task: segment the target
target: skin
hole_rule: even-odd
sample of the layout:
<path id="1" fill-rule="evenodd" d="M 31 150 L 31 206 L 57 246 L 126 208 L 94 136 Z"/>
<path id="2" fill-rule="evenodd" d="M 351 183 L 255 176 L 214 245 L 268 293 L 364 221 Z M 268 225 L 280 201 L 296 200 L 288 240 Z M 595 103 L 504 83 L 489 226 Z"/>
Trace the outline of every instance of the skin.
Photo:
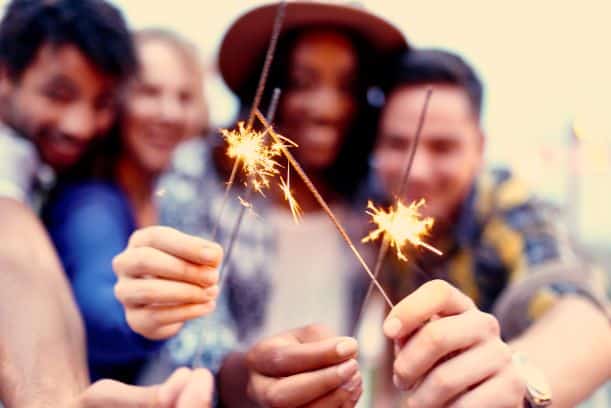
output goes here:
<path id="1" fill-rule="evenodd" d="M 7 408 L 61 407 L 90 408 L 106 406 L 140 407 L 144 406 L 179 407 L 209 406 L 212 387 L 210 375 L 203 370 L 177 372 L 161 386 L 148 388 L 132 387 L 113 381 L 101 381 L 88 388 L 88 371 L 86 366 L 84 333 L 81 320 L 63 271 L 48 235 L 31 209 L 12 199 L 0 198 L 0 222 L 3 226 L 0 235 L 4 243 L 0 251 L 0 289 L 4 299 L 12 299 L 3 303 L 0 313 L 0 399 Z M 78 160 L 91 140 L 108 128 L 114 114 L 114 82 L 100 72 L 72 45 L 58 47 L 43 45 L 32 63 L 17 82 L 4 75 L 0 76 L 0 98 L 2 102 L 2 120 L 19 131 L 35 143 L 43 159 L 58 171 L 66 169 Z"/>
<path id="2" fill-rule="evenodd" d="M 523 351 L 545 374 L 552 389 L 555 407 L 573 407 L 609 378 L 611 353 L 611 329 L 603 313 L 586 300 L 572 297 L 564 298 L 519 338 L 508 344 L 500 338 L 499 325 L 494 317 L 480 311 L 467 296 L 444 281 L 437 280 L 426 283 L 395 306 L 385 321 L 384 334 L 395 343 L 396 352 L 393 369 L 395 386 L 408 392 L 407 406 L 422 407 L 521 407 L 526 385 L 511 364 L 513 351 Z M 429 202 L 423 212 L 447 225 L 453 221 L 458 207 L 465 198 L 481 166 L 483 159 L 483 134 L 465 93 L 457 87 L 436 84 L 409 182 L 407 201 L 425 197 Z M 426 90 L 426 86 L 411 86 L 398 89 L 391 93 L 380 124 L 380 139 L 375 152 L 376 168 L 387 191 L 396 192 L 407 152 L 414 138 L 414 131 Z M 435 232 L 437 240 L 444 233 L 443 227 Z M 566 350 L 573 350 L 568 356 Z"/>
<path id="3" fill-rule="evenodd" d="M 114 81 L 88 62 L 76 47 L 67 45 L 57 47 L 48 44 L 41 47 L 32 63 L 19 80 L 14 81 L 5 75 L 0 79 L 0 93 L 4 106 L 2 110 L 3 121 L 16 129 L 35 143 L 44 161 L 58 171 L 64 170 L 76 163 L 92 140 L 107 130 L 111 124 L 114 117 L 115 91 L 116 87 Z"/>
<path id="4" fill-rule="evenodd" d="M 280 100 L 276 121 L 279 131 L 294 140 L 301 148 L 294 150 L 295 156 L 311 178 L 318 189 L 330 200 L 337 198 L 327 183 L 324 173 L 335 161 L 345 140 L 347 131 L 356 114 L 355 85 L 357 77 L 358 59 L 356 51 L 348 38 L 342 34 L 332 30 L 317 30 L 304 33 L 297 41 L 289 57 L 288 72 L 288 83 Z M 294 194 L 304 211 L 319 211 L 320 209 L 303 183 L 296 176 L 292 181 Z M 282 193 L 275 196 L 278 202 L 283 202 Z"/>
<path id="5" fill-rule="evenodd" d="M 435 85 L 420 138 L 420 142 L 411 171 L 407 188 L 407 196 L 402 198 L 409 202 L 422 198 L 426 198 L 427 204 L 422 210 L 424 215 L 434 217 L 438 223 L 447 225 L 453 221 L 456 210 L 463 201 L 482 165 L 483 159 L 484 137 L 466 94 L 460 88 L 446 85 Z M 374 153 L 375 168 L 385 190 L 392 194 L 398 193 L 408 151 L 414 141 L 416 125 L 420 115 L 427 87 L 423 86 L 408 86 L 392 91 L 380 119 L 378 140 Z"/>

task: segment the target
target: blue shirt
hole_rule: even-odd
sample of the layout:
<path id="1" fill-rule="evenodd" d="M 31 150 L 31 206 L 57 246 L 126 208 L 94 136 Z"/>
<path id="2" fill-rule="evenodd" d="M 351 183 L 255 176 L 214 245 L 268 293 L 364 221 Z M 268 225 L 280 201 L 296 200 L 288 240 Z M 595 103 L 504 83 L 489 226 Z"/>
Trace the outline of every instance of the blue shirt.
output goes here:
<path id="1" fill-rule="evenodd" d="M 146 339 L 131 330 L 126 321 L 123 308 L 114 295 L 115 275 L 112 268 L 112 259 L 126 248 L 130 235 L 136 228 L 134 216 L 125 194 L 114 183 L 92 182 L 67 185 L 57 191 L 45 208 L 44 217 L 48 229 L 72 286 L 75 298 L 83 317 L 86 329 L 89 366 L 92 380 L 111 378 L 133 383 L 143 363 L 164 343 Z"/>

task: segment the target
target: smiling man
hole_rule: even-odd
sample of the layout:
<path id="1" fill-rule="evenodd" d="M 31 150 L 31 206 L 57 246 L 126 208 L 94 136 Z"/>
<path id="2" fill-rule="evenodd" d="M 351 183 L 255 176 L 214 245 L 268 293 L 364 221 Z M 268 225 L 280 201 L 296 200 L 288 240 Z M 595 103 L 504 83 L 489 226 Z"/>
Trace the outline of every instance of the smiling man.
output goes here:
<path id="1" fill-rule="evenodd" d="M 403 55 L 388 78 L 387 98 L 379 124 L 379 138 L 374 154 L 377 174 L 387 195 L 397 194 L 408 151 L 413 146 L 416 127 L 427 89 L 432 86 L 434 90 L 407 188 L 406 202 L 425 197 L 427 204 L 422 213 L 436 218 L 436 225 L 427 241 L 444 252 L 441 257 L 426 251 L 410 253 L 408 263 L 396 263 L 389 268 L 387 287 L 392 288 L 397 304 L 385 322 L 384 333 L 398 345 L 393 369 L 395 386 L 408 392 L 408 407 L 519 407 L 525 396 L 533 406 L 545 406 L 553 394 L 554 407 L 572 407 L 610 377 L 609 362 L 611 358 L 611 330 L 604 302 L 597 294 L 590 267 L 573 250 L 555 212 L 535 197 L 507 170 L 489 172 L 482 170 L 485 136 L 480 122 L 483 88 L 475 72 L 458 56 L 438 50 L 416 50 Z"/>

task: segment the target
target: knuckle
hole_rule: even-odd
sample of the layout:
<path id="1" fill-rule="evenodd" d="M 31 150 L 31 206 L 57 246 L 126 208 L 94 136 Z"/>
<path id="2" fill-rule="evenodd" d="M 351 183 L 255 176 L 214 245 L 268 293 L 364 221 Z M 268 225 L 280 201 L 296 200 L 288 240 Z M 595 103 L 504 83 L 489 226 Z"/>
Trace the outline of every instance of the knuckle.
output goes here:
<path id="1" fill-rule="evenodd" d="M 311 324 L 303 327 L 303 334 L 307 337 L 324 339 L 332 336 L 332 330 L 327 326 L 323 324 Z"/>
<path id="2" fill-rule="evenodd" d="M 287 406 L 287 404 L 284 400 L 284 394 L 281 389 L 278 382 L 277 382 L 267 387 L 263 394 L 263 400 L 266 406 L 273 408 L 282 408 Z"/>
<path id="3" fill-rule="evenodd" d="M 447 333 L 438 326 L 435 322 L 431 322 L 426 325 L 422 330 L 426 340 L 433 349 L 442 349 L 446 346 L 447 342 Z"/>
<path id="4" fill-rule="evenodd" d="M 144 245 L 147 241 L 148 232 L 148 228 L 142 228 L 144 229 L 139 229 L 132 233 L 132 234 L 129 239 L 128 244 L 130 246 L 137 246 Z"/>
<path id="5" fill-rule="evenodd" d="M 126 297 L 124 281 L 121 279 L 119 279 L 116 284 L 115 284 L 113 289 L 115 297 L 119 300 L 120 303 L 124 304 L 125 302 L 125 297 Z"/>
<path id="6" fill-rule="evenodd" d="M 393 365 L 393 371 L 403 385 L 410 386 L 414 382 L 414 378 L 410 374 L 409 370 L 407 366 L 401 359 L 397 358 Z"/>
<path id="7" fill-rule="evenodd" d="M 115 275 L 119 276 L 123 271 L 125 267 L 125 252 L 123 252 L 113 257 L 112 262 L 112 268 L 115 274 Z"/>
<path id="8" fill-rule="evenodd" d="M 496 317 L 491 314 L 483 312 L 480 312 L 485 329 L 485 333 L 493 337 L 497 337 L 500 336 L 500 325 Z"/>
<path id="9" fill-rule="evenodd" d="M 431 374 L 431 381 L 434 388 L 434 392 L 441 395 L 449 393 L 453 391 L 455 386 L 455 382 L 451 374 L 444 371 L 441 371 Z"/>

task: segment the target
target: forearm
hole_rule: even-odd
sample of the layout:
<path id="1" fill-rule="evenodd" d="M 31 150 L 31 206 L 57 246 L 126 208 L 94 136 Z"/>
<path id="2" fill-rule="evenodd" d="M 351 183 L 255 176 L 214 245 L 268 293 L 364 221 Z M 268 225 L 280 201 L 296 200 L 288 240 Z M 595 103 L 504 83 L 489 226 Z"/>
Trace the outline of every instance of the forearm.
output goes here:
<path id="1" fill-rule="evenodd" d="M 228 355 L 224 360 L 218 376 L 218 383 L 219 397 L 222 402 L 222 406 L 229 407 L 257 407 L 258 405 L 250 400 L 247 393 L 248 379 L 248 368 L 246 365 L 245 354 L 240 352 L 235 352 Z"/>
<path id="2" fill-rule="evenodd" d="M 572 407 L 584 399 L 611 376 L 611 326 L 607 317 L 587 300 L 576 297 L 567 297 L 562 300 L 520 337 L 510 343 L 513 349 L 524 352 L 530 360 L 544 371 L 552 389 L 554 403 L 554 407 Z"/>
<path id="3" fill-rule="evenodd" d="M 24 206 L 12 200 L 0 199 L 0 243 L 0 358 L 0 398 L 7 407 L 50 407 L 69 406 L 66 402 L 87 384 L 87 369 L 85 361 L 83 327 L 61 267 L 46 233 L 32 212 Z"/>
<path id="4" fill-rule="evenodd" d="M 84 343 L 82 327 L 76 308 L 69 297 L 62 294 L 69 289 L 64 285 L 58 284 L 57 280 L 44 280 L 48 273 L 32 273 L 9 263 L 0 261 L 0 300 L 0 349 L 0 371 L 1 397 L 7 407 L 40 407 L 65 406 L 65 402 L 75 396 L 87 383 L 87 376 L 83 347 Z"/>

